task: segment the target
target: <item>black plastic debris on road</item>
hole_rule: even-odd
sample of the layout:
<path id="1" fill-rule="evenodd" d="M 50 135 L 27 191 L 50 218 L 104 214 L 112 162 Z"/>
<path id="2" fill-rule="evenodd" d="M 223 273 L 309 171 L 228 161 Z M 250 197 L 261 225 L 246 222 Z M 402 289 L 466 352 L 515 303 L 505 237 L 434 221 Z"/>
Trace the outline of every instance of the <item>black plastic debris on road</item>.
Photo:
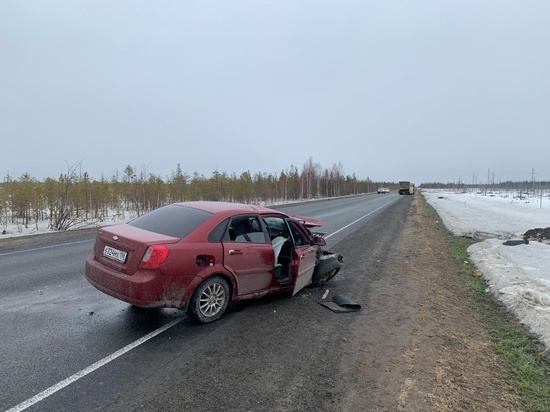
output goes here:
<path id="1" fill-rule="evenodd" d="M 332 301 L 324 302 L 319 302 L 319 304 L 326 307 L 336 313 L 356 312 L 360 310 L 361 306 L 347 297 L 342 295 L 335 295 L 332 299 Z"/>

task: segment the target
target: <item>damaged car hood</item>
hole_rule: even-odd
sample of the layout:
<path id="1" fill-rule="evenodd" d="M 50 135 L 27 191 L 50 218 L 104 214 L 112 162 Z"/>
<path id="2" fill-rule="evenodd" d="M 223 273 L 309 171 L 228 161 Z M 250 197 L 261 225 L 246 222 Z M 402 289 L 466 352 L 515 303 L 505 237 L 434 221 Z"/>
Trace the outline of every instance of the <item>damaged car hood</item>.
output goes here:
<path id="1" fill-rule="evenodd" d="M 309 217 L 297 215 L 290 215 L 292 218 L 298 221 L 308 228 L 313 227 L 318 227 L 323 226 L 323 222 L 317 219 Z"/>

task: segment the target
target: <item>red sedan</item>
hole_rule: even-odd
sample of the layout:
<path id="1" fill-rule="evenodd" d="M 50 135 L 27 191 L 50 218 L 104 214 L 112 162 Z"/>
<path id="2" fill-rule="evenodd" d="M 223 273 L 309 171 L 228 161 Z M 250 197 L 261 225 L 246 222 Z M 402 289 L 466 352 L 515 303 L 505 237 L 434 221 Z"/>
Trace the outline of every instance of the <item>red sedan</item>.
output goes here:
<path id="1" fill-rule="evenodd" d="M 339 272 L 342 256 L 321 250 L 326 243 L 321 234 L 314 234 L 308 229 L 323 224 L 314 219 L 288 215 L 265 207 L 223 202 L 183 202 L 159 208 L 128 223 L 109 227 L 98 230 L 93 252 L 86 260 L 85 275 L 89 282 L 98 289 L 118 299 L 140 307 L 173 307 L 186 309 L 194 320 L 201 323 L 209 323 L 221 317 L 230 301 L 259 297 L 270 293 L 288 291 L 296 293 L 306 285 L 322 285 Z"/>

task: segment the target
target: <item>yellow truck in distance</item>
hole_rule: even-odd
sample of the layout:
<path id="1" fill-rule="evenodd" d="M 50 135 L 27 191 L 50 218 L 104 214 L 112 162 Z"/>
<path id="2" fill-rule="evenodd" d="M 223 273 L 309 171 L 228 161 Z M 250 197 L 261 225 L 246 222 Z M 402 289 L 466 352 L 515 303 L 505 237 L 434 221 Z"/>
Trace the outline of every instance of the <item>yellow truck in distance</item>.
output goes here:
<path id="1" fill-rule="evenodd" d="M 409 181 L 399 181 L 398 184 L 398 191 L 399 195 L 407 194 L 408 195 L 412 195 L 414 192 L 414 184 Z"/>

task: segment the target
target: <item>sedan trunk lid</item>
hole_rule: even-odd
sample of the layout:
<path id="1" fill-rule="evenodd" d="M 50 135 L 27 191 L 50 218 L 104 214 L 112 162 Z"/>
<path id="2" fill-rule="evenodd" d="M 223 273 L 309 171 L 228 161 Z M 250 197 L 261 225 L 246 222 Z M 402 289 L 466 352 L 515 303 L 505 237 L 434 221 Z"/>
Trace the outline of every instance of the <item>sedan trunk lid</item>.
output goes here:
<path id="1" fill-rule="evenodd" d="M 145 252 L 150 245 L 176 243 L 181 239 L 174 237 L 168 236 L 144 230 L 139 228 L 125 224 L 108 227 L 98 230 L 94 252 L 96 260 L 109 267 L 127 275 L 132 275 L 138 270 Z"/>

